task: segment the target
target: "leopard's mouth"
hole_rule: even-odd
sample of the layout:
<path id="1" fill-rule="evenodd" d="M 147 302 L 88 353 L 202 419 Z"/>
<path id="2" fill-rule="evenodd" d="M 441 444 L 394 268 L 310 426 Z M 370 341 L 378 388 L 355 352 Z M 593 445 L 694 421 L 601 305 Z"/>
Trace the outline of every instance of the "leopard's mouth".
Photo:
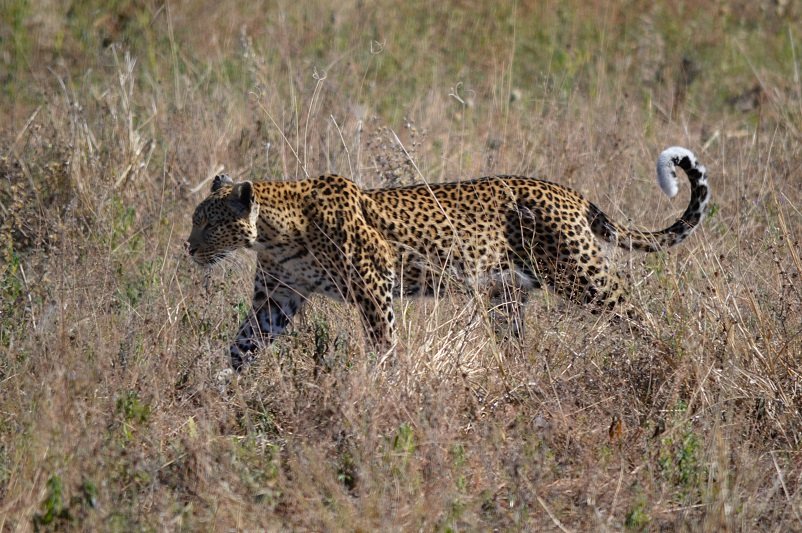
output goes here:
<path id="1" fill-rule="evenodd" d="M 214 253 L 210 255 L 205 255 L 199 256 L 190 254 L 190 258 L 193 263 L 197 266 L 205 268 L 210 268 L 224 261 L 229 254 L 229 252 L 225 251 L 220 251 Z"/>

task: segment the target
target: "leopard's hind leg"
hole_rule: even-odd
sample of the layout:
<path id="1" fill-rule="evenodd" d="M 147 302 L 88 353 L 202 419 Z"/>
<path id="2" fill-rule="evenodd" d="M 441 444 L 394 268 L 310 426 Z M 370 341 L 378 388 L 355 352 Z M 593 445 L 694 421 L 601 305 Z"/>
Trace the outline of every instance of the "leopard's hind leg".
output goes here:
<path id="1" fill-rule="evenodd" d="M 610 264 L 603 251 L 590 232 L 589 228 L 583 228 L 576 237 L 568 238 L 560 235 L 547 254 L 542 247 L 537 250 L 537 264 L 543 272 L 548 283 L 559 295 L 573 302 L 589 306 L 591 311 L 595 313 L 606 311 L 623 312 L 629 304 L 621 278 Z"/>

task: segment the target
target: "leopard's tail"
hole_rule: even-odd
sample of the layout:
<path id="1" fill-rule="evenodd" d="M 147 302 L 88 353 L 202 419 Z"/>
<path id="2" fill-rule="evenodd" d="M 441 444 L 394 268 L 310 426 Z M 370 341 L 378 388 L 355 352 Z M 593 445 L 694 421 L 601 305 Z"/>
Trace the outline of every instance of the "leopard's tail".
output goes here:
<path id="1" fill-rule="evenodd" d="M 684 170 L 689 179 L 691 187 L 691 195 L 689 204 L 682 216 L 666 229 L 653 232 L 644 232 L 628 228 L 611 220 L 599 209 L 591 203 L 588 216 L 593 233 L 604 240 L 630 250 L 653 252 L 673 246 L 681 242 L 694 231 L 703 219 L 711 196 L 705 167 L 699 162 L 691 151 L 681 147 L 671 147 L 662 152 L 657 161 L 657 178 L 661 188 L 667 196 L 674 197 L 678 192 L 676 170 L 676 165 Z"/>

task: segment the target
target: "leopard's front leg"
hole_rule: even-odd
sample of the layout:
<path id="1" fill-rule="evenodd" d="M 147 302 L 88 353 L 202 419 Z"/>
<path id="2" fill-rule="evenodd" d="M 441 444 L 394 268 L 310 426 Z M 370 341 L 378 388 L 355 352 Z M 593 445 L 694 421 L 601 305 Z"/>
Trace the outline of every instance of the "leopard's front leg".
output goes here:
<path id="1" fill-rule="evenodd" d="M 257 267 L 252 307 L 239 329 L 236 339 L 230 348 L 230 362 L 234 370 L 239 373 L 247 363 L 253 353 L 272 343 L 286 328 L 294 317 L 302 308 L 304 301 L 304 297 L 296 291 L 288 287 L 280 285 L 277 281 L 264 274 L 262 270 Z"/>
<path id="2" fill-rule="evenodd" d="M 370 234 L 375 230 L 368 228 L 363 231 L 372 238 L 363 249 L 354 254 L 353 261 L 356 272 L 356 277 L 350 290 L 352 299 L 358 306 L 370 344 L 381 353 L 393 347 L 395 334 L 394 313 L 392 305 L 395 276 L 392 251 L 383 239 L 378 234 Z"/>

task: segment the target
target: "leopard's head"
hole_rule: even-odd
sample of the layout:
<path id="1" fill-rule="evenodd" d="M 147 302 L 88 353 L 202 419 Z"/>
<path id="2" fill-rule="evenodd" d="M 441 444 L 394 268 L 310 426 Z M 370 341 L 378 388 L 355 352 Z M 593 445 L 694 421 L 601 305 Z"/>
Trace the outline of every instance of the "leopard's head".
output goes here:
<path id="1" fill-rule="evenodd" d="M 254 197 L 253 184 L 249 181 L 234 184 L 230 177 L 223 175 L 214 177 L 211 194 L 196 207 L 192 220 L 193 226 L 186 244 L 187 252 L 198 265 L 210 266 L 222 260 L 230 253 L 240 248 L 252 246 L 257 237 L 257 220 L 260 206 Z"/>

